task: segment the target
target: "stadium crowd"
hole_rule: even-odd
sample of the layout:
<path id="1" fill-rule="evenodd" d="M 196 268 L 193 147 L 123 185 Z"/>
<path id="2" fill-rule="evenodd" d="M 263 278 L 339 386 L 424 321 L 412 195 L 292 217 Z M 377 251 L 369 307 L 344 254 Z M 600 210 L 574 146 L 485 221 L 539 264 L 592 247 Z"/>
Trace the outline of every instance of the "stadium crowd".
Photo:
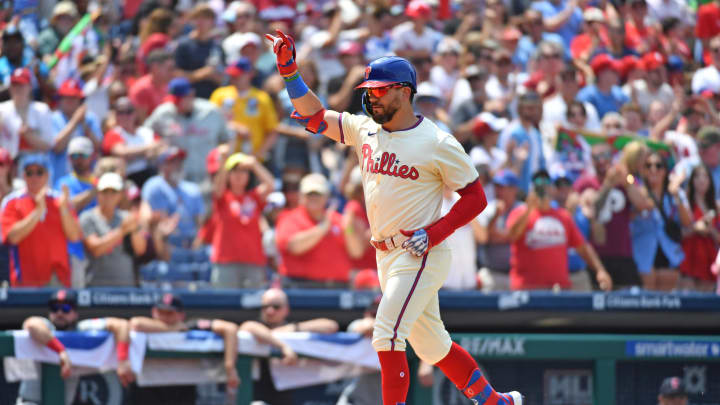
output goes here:
<path id="1" fill-rule="evenodd" d="M 1 10 L 2 52 L 0 59 L 0 226 L 0 277 L 12 286 L 190 286 L 213 288 L 251 288 L 282 287 L 378 289 L 378 282 L 361 182 L 365 164 L 348 148 L 307 132 L 290 117 L 293 109 L 264 34 L 280 29 L 296 38 L 299 73 L 330 109 L 363 115 L 361 92 L 353 88 L 364 79 L 366 62 L 391 53 L 410 59 L 417 71 L 416 110 L 458 138 L 478 169 L 489 203 L 486 211 L 451 237 L 453 261 L 447 289 L 614 289 L 638 286 L 653 290 L 716 291 L 720 229 L 720 7 L 717 1 L 649 0 L 413 0 L 407 3 L 393 0 L 271 0 L 194 2 L 190 0 L 76 0 L 72 1 L 16 1 Z M 458 196 L 446 189 L 443 210 L 448 211 Z"/>

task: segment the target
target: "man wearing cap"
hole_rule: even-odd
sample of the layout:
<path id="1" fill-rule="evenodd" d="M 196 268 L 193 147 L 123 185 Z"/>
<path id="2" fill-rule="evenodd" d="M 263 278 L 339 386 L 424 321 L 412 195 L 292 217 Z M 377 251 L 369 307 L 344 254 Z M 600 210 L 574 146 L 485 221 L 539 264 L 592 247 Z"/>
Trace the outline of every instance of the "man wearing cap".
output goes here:
<path id="1" fill-rule="evenodd" d="M 28 154 L 21 159 L 20 169 L 26 184 L 26 188 L 14 192 L 5 197 L 2 203 L 2 212 L 0 218 L 0 226 L 4 243 L 12 245 L 13 252 L 11 262 L 11 285 L 16 286 L 70 286 L 71 276 L 67 247 L 67 242 L 80 240 L 82 233 L 72 208 L 68 188 L 64 186 L 61 194 L 49 190 L 48 182 L 50 166 L 46 154 Z"/>
<path id="2" fill-rule="evenodd" d="M 94 151 L 92 142 L 85 136 L 72 138 L 68 146 L 68 154 L 72 168 L 72 172 L 60 178 L 55 184 L 54 190 L 62 190 L 64 186 L 69 189 L 72 205 L 79 215 L 85 211 L 96 206 L 97 202 L 96 197 L 95 178 L 92 174 L 92 165 L 94 161 Z M 72 271 L 72 288 L 83 288 L 86 284 L 85 271 L 87 264 L 84 247 L 82 241 L 68 243 L 68 249 Z"/>
<path id="3" fill-rule="evenodd" d="M 148 73 L 134 82 L 129 88 L 128 95 L 133 105 L 137 110 L 137 116 L 140 121 L 145 120 L 155 109 L 158 106 L 164 102 L 168 94 L 168 85 L 174 74 L 175 62 L 172 53 L 164 49 L 155 49 L 148 54 L 146 61 L 148 68 Z"/>
<path id="4" fill-rule="evenodd" d="M 365 71 L 365 63 L 363 55 L 363 45 L 354 41 L 344 41 L 339 44 L 338 49 L 339 60 L 344 69 L 344 73 L 338 76 L 331 78 L 327 85 L 328 99 L 328 106 L 336 110 L 343 110 L 355 113 L 362 113 L 362 104 L 361 95 L 354 91 L 355 87 L 363 80 Z"/>
<path id="5" fill-rule="evenodd" d="M 175 234 L 184 241 L 194 241 L 201 220 L 205 214 L 204 202 L 198 185 L 182 179 L 182 168 L 186 155 L 185 151 L 176 147 L 170 147 L 158 156 L 159 174 L 147 180 L 142 189 L 142 199 L 150 205 L 154 219 L 161 219 L 170 217 L 176 214 L 180 217 L 178 226 Z"/>
<path id="6" fill-rule="evenodd" d="M 445 103 L 441 93 L 440 89 L 431 82 L 426 82 L 418 83 L 418 88 L 414 102 L 415 108 L 418 114 L 433 120 L 443 131 L 450 131 L 450 127 L 443 121 L 449 117 L 443 107 Z"/>
<path id="7" fill-rule="evenodd" d="M 606 113 L 611 112 L 619 112 L 622 105 L 630 101 L 629 97 L 624 94 L 619 84 L 621 65 L 619 61 L 606 54 L 599 54 L 592 59 L 590 63 L 592 69 L 596 77 L 596 83 L 585 86 L 577 95 L 577 99 L 582 102 L 589 102 L 595 107 L 601 120 Z"/>
<path id="8" fill-rule="evenodd" d="M 208 99 L 212 93 L 223 81 L 222 70 L 225 63 L 225 58 L 222 48 L 213 35 L 213 29 L 215 25 L 216 15 L 212 8 L 204 3 L 198 3 L 190 13 L 189 18 L 194 28 L 188 36 L 180 40 L 175 51 L 175 64 L 180 74 L 191 82 L 199 98 Z"/>
<path id="9" fill-rule="evenodd" d="M 143 126 L 138 126 L 138 111 L 128 97 L 119 97 L 112 106 L 115 114 L 115 126 L 106 133 L 101 146 L 104 154 L 122 159 L 126 164 L 127 178 L 135 183 L 138 187 L 142 187 L 147 179 L 157 173 L 156 169 L 153 164 L 154 159 L 166 146 L 154 133 L 150 128 Z"/>
<path id="10" fill-rule="evenodd" d="M 122 177 L 116 173 L 105 173 L 99 179 L 97 185 L 97 206 L 84 212 L 80 216 L 80 222 L 84 235 L 84 243 L 88 254 L 89 264 L 87 271 L 87 286 L 134 286 L 138 284 L 134 273 L 133 256 L 140 256 L 145 253 L 147 246 L 147 231 L 140 224 L 137 212 L 130 213 L 126 211 L 118 209 L 118 205 L 123 197 L 124 185 Z M 131 249 L 126 250 L 126 238 Z"/>
<path id="11" fill-rule="evenodd" d="M 510 289 L 509 273 L 510 269 L 510 241 L 506 224 L 509 213 L 523 203 L 517 200 L 519 181 L 518 177 L 512 170 L 504 169 L 493 175 L 492 182 L 495 198 L 490 200 L 487 208 L 477 217 L 480 226 L 478 238 L 478 248 L 483 266 L 488 269 L 492 277 L 492 289 L 498 291 L 506 291 Z"/>
<path id="12" fill-rule="evenodd" d="M 629 82 L 622 88 L 626 95 L 633 98 L 635 102 L 639 104 L 645 114 L 649 111 L 650 104 L 654 101 L 660 101 L 665 105 L 670 106 L 676 98 L 672 86 L 666 81 L 667 73 L 665 66 L 666 58 L 660 53 L 655 51 L 647 53 L 643 56 L 640 63 L 644 72 L 642 80 L 635 80 L 631 83 Z"/>
<path id="13" fill-rule="evenodd" d="M 407 58 L 426 57 L 430 57 L 432 54 L 436 45 L 442 37 L 442 34 L 428 26 L 428 22 L 432 20 L 433 12 L 429 4 L 424 0 L 414 0 L 406 4 L 405 13 L 410 20 L 394 27 L 391 32 L 392 42 L 392 50 L 399 56 Z"/>
<path id="14" fill-rule="evenodd" d="M 278 221 L 276 229 L 276 242 L 283 259 L 280 271 L 286 278 L 288 286 L 302 288 L 347 288 L 351 266 L 350 257 L 359 258 L 365 250 L 365 242 L 361 236 L 347 230 L 342 221 L 342 216 L 332 207 L 326 208 L 330 192 L 330 186 L 326 178 L 320 174 L 308 174 L 300 181 L 300 206 L 282 215 Z"/>
<path id="15" fill-rule="evenodd" d="M 679 377 L 668 377 L 663 380 L 659 390 L 658 399 L 658 405 L 688 405 L 688 397 L 683 380 Z"/>
<path id="16" fill-rule="evenodd" d="M 207 100 L 195 96 L 191 82 L 184 78 L 174 78 L 168 85 L 169 97 L 164 103 L 157 107 L 143 125 L 151 129 L 167 143 L 187 151 L 187 159 L 184 166 L 186 180 L 197 183 L 201 183 L 207 179 L 207 173 L 205 169 L 205 159 L 208 153 L 216 146 L 230 140 L 226 121 L 220 109 L 214 104 Z"/>
<path id="17" fill-rule="evenodd" d="M 80 83 L 74 79 L 67 79 L 56 92 L 59 97 L 58 109 L 52 114 L 52 121 L 54 133 L 54 141 L 49 155 L 51 162 L 51 184 L 55 184 L 58 180 L 70 172 L 70 165 L 67 148 L 70 140 L 76 137 L 85 137 L 91 141 L 93 146 L 92 156 L 99 148 L 102 137 L 102 132 L 98 118 L 88 110 L 88 106 L 84 101 L 84 94 Z"/>
<path id="18" fill-rule="evenodd" d="M 451 100 L 450 110 L 451 126 L 454 134 L 460 142 L 465 142 L 472 136 L 475 117 L 483 111 L 487 98 L 485 90 L 489 74 L 488 70 L 478 65 L 471 65 L 466 68 L 464 74 L 465 78 L 459 80 L 456 86 L 453 99 L 460 96 L 461 92 L 468 95 L 465 101 L 455 104 Z"/>
<path id="19" fill-rule="evenodd" d="M 47 66 L 40 61 L 35 60 L 34 56 L 29 47 L 26 46 L 23 34 L 15 25 L 7 25 L 2 34 L 2 55 L 0 58 L 0 88 L 4 92 L 10 85 L 10 81 L 13 71 L 18 68 L 29 67 L 34 63 L 37 67 L 38 79 L 43 80 L 47 77 L 48 73 Z M 33 83 L 33 88 L 37 88 L 39 83 Z"/>
<path id="20" fill-rule="evenodd" d="M 37 344 L 47 347 L 58 354 L 61 374 L 65 382 L 65 404 L 71 404 L 75 396 L 79 378 L 72 375 L 72 363 L 64 345 L 58 338 L 53 336 L 53 331 L 107 331 L 112 333 L 115 341 L 118 364 L 115 372 L 121 383 L 125 386 L 135 379 L 128 360 L 129 348 L 129 331 L 128 322 L 124 319 L 111 317 L 87 319 L 80 321 L 77 309 L 77 298 L 75 292 L 71 290 L 60 289 L 53 293 L 48 301 L 48 317 L 32 316 L 24 320 L 23 327 Z M 33 405 L 43 403 L 41 378 L 36 380 L 25 380 L 20 383 L 17 405 Z"/>
<path id="21" fill-rule="evenodd" d="M 562 37 L 554 32 L 548 32 L 544 30 L 543 17 L 539 11 L 532 9 L 526 9 L 522 17 L 522 23 L 526 34 L 519 39 L 517 47 L 513 55 L 513 64 L 520 67 L 522 71 L 526 71 L 528 63 L 536 52 L 537 46 L 542 42 L 549 41 L 564 45 L 564 41 Z M 568 52 L 564 51 L 564 57 L 569 58 Z"/>
<path id="22" fill-rule="evenodd" d="M 40 33 L 37 39 L 37 53 L 44 59 L 54 53 L 61 41 L 70 31 L 76 22 L 79 16 L 77 8 L 73 1 L 61 1 L 55 5 L 50 21 L 50 25 L 42 31 Z"/>
<path id="23" fill-rule="evenodd" d="M 254 155 L 262 161 L 266 159 L 277 138 L 276 128 L 278 124 L 278 119 L 274 103 L 267 93 L 252 86 L 251 82 L 255 72 L 251 61 L 246 58 L 241 58 L 224 70 L 230 79 L 229 85 L 215 90 L 209 100 L 222 110 L 230 128 L 237 136 L 235 152 L 241 152 Z"/>
<path id="24" fill-rule="evenodd" d="M 41 151 L 45 152 L 51 148 L 53 137 L 53 131 L 51 123 L 51 112 L 47 104 L 33 100 L 31 95 L 32 89 L 32 74 L 28 68 L 19 68 L 14 70 L 10 79 L 10 95 L 11 99 L 0 103 L 0 131 L 3 135 L 0 139 L 0 146 L 7 150 L 15 158 L 21 152 Z"/>
<path id="25" fill-rule="evenodd" d="M 224 355 L 223 364 L 226 375 L 226 381 L 229 389 L 236 390 L 240 383 L 236 368 L 236 361 L 238 354 L 238 327 L 235 323 L 218 319 L 186 319 L 183 301 L 179 296 L 171 293 L 165 293 L 157 301 L 151 311 L 151 317 L 137 316 L 130 319 L 129 325 L 131 330 L 140 332 L 151 333 L 177 332 L 181 331 L 196 330 L 210 331 L 222 337 L 224 345 Z M 191 405 L 195 404 L 197 394 L 195 385 L 183 385 L 148 387 L 140 387 L 133 385 L 130 390 L 128 403 L 135 404 L 158 404 Z M 156 370 L 169 366 L 161 359 L 145 359 L 144 366 Z"/>
<path id="26" fill-rule="evenodd" d="M 584 32 L 576 36 L 572 41 L 570 47 L 571 54 L 574 59 L 580 59 L 586 62 L 592 56 L 598 47 L 604 47 L 608 45 L 609 41 L 607 34 L 605 17 L 601 9 L 594 7 L 590 7 L 583 11 L 584 28 Z"/>

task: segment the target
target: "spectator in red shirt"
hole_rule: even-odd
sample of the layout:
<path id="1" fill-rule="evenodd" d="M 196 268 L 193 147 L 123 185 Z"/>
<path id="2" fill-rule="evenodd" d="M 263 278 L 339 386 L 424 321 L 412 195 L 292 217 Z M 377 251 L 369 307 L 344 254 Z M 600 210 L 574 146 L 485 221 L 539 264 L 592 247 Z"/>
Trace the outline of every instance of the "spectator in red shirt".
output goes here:
<path id="1" fill-rule="evenodd" d="M 213 286 L 219 288 L 262 288 L 266 283 L 266 271 L 267 261 L 262 244 L 261 220 L 267 196 L 274 190 L 274 179 L 271 173 L 252 156 L 241 153 L 236 153 L 227 158 L 227 148 L 218 160 L 223 163 L 213 180 L 213 213 L 210 221 L 214 225 L 211 237 L 213 249 L 211 259 L 213 266 L 211 280 Z M 259 185 L 251 188 L 253 176 L 259 181 Z"/>
<path id="2" fill-rule="evenodd" d="M 557 285 L 564 289 L 571 289 L 571 283 L 569 278 L 567 250 L 571 247 L 575 248 L 578 254 L 595 270 L 597 282 L 602 290 L 609 291 L 612 287 L 612 281 L 594 250 L 585 240 L 570 214 L 563 208 L 555 208 L 551 207 L 552 184 L 549 174 L 543 169 L 534 174 L 532 181 L 533 188 L 529 194 L 525 205 L 515 208 L 509 215 L 507 222 L 511 244 L 511 259 L 510 282 L 512 290 L 541 289 L 551 289 Z"/>
<path id="3" fill-rule="evenodd" d="M 361 171 L 359 166 L 354 166 L 348 177 L 348 181 L 345 187 L 345 196 L 348 200 L 344 208 L 344 223 L 346 231 L 358 234 L 359 237 L 364 238 L 369 241 L 371 237 L 363 190 L 362 185 Z M 375 250 L 368 242 L 360 258 L 352 260 L 352 268 L 355 270 L 372 269 L 377 269 L 376 256 Z"/>
<path id="4" fill-rule="evenodd" d="M 137 80 L 133 84 L 129 89 L 129 97 L 138 111 L 138 120 L 141 122 L 150 115 L 157 106 L 164 102 L 168 92 L 168 84 L 174 75 L 175 64 L 173 54 L 163 49 L 157 49 L 150 52 L 146 58 L 146 62 L 148 66 L 149 72 Z"/>
<path id="5" fill-rule="evenodd" d="M 704 53 L 703 61 L 708 61 L 709 40 L 719 34 L 720 34 L 720 7 L 717 1 L 712 1 L 700 5 L 697 10 L 697 22 L 695 26 L 695 35 L 701 40 Z"/>
<path id="6" fill-rule="evenodd" d="M 625 45 L 630 48 L 641 54 L 656 50 L 659 46 L 660 32 L 653 26 L 649 26 L 644 23 L 648 13 L 648 7 L 645 0 L 629 0 L 629 10 L 626 15 L 625 30 Z"/>
<path id="7" fill-rule="evenodd" d="M 276 231 L 276 242 L 282 257 L 280 273 L 287 277 L 287 286 L 299 288 L 347 288 L 351 266 L 351 256 L 358 258 L 363 252 L 368 240 L 363 240 L 343 227 L 341 215 L 332 207 L 326 208 L 330 191 L 330 187 L 325 177 L 320 174 L 309 174 L 300 181 L 300 206 L 285 213 L 279 218 Z"/>
<path id="8" fill-rule="evenodd" d="M 69 189 L 65 185 L 60 196 L 48 188 L 49 162 L 45 154 L 29 154 L 22 159 L 21 169 L 27 188 L 10 194 L 3 200 L 0 220 L 3 242 L 11 245 L 11 285 L 16 286 L 34 287 L 49 286 L 71 286 L 71 276 L 67 246 L 68 241 L 78 241 L 82 233 L 76 217 L 71 208 Z"/>

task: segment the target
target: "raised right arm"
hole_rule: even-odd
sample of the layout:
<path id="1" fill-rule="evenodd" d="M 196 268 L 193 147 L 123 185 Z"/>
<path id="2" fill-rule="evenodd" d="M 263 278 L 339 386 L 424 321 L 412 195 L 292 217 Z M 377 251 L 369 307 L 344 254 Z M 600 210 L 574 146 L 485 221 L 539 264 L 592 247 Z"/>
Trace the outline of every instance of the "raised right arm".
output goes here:
<path id="1" fill-rule="evenodd" d="M 302 117 L 299 121 L 304 122 L 307 128 L 319 127 L 318 132 L 335 141 L 340 142 L 340 113 L 330 110 L 326 110 L 321 101 L 307 86 L 298 73 L 295 58 L 294 40 L 278 30 L 277 37 L 266 33 L 266 38 L 273 42 L 273 50 L 276 56 L 278 71 L 283 78 L 292 103 L 298 114 Z"/>

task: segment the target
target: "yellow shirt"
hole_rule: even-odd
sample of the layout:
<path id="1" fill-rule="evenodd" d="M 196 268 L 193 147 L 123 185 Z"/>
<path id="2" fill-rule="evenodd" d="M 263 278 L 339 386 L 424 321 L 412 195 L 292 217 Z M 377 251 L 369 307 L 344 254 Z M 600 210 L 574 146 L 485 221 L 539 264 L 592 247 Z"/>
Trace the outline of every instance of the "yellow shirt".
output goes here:
<path id="1" fill-rule="evenodd" d="M 225 86 L 217 89 L 213 92 L 210 98 L 211 102 L 219 107 L 228 121 L 233 121 L 244 125 L 249 128 L 252 151 L 243 151 L 241 142 L 237 144 L 236 152 L 257 152 L 264 142 L 267 136 L 270 132 L 274 131 L 278 124 L 278 119 L 274 103 L 268 94 L 261 90 L 251 87 L 243 97 L 240 97 L 235 86 Z"/>

